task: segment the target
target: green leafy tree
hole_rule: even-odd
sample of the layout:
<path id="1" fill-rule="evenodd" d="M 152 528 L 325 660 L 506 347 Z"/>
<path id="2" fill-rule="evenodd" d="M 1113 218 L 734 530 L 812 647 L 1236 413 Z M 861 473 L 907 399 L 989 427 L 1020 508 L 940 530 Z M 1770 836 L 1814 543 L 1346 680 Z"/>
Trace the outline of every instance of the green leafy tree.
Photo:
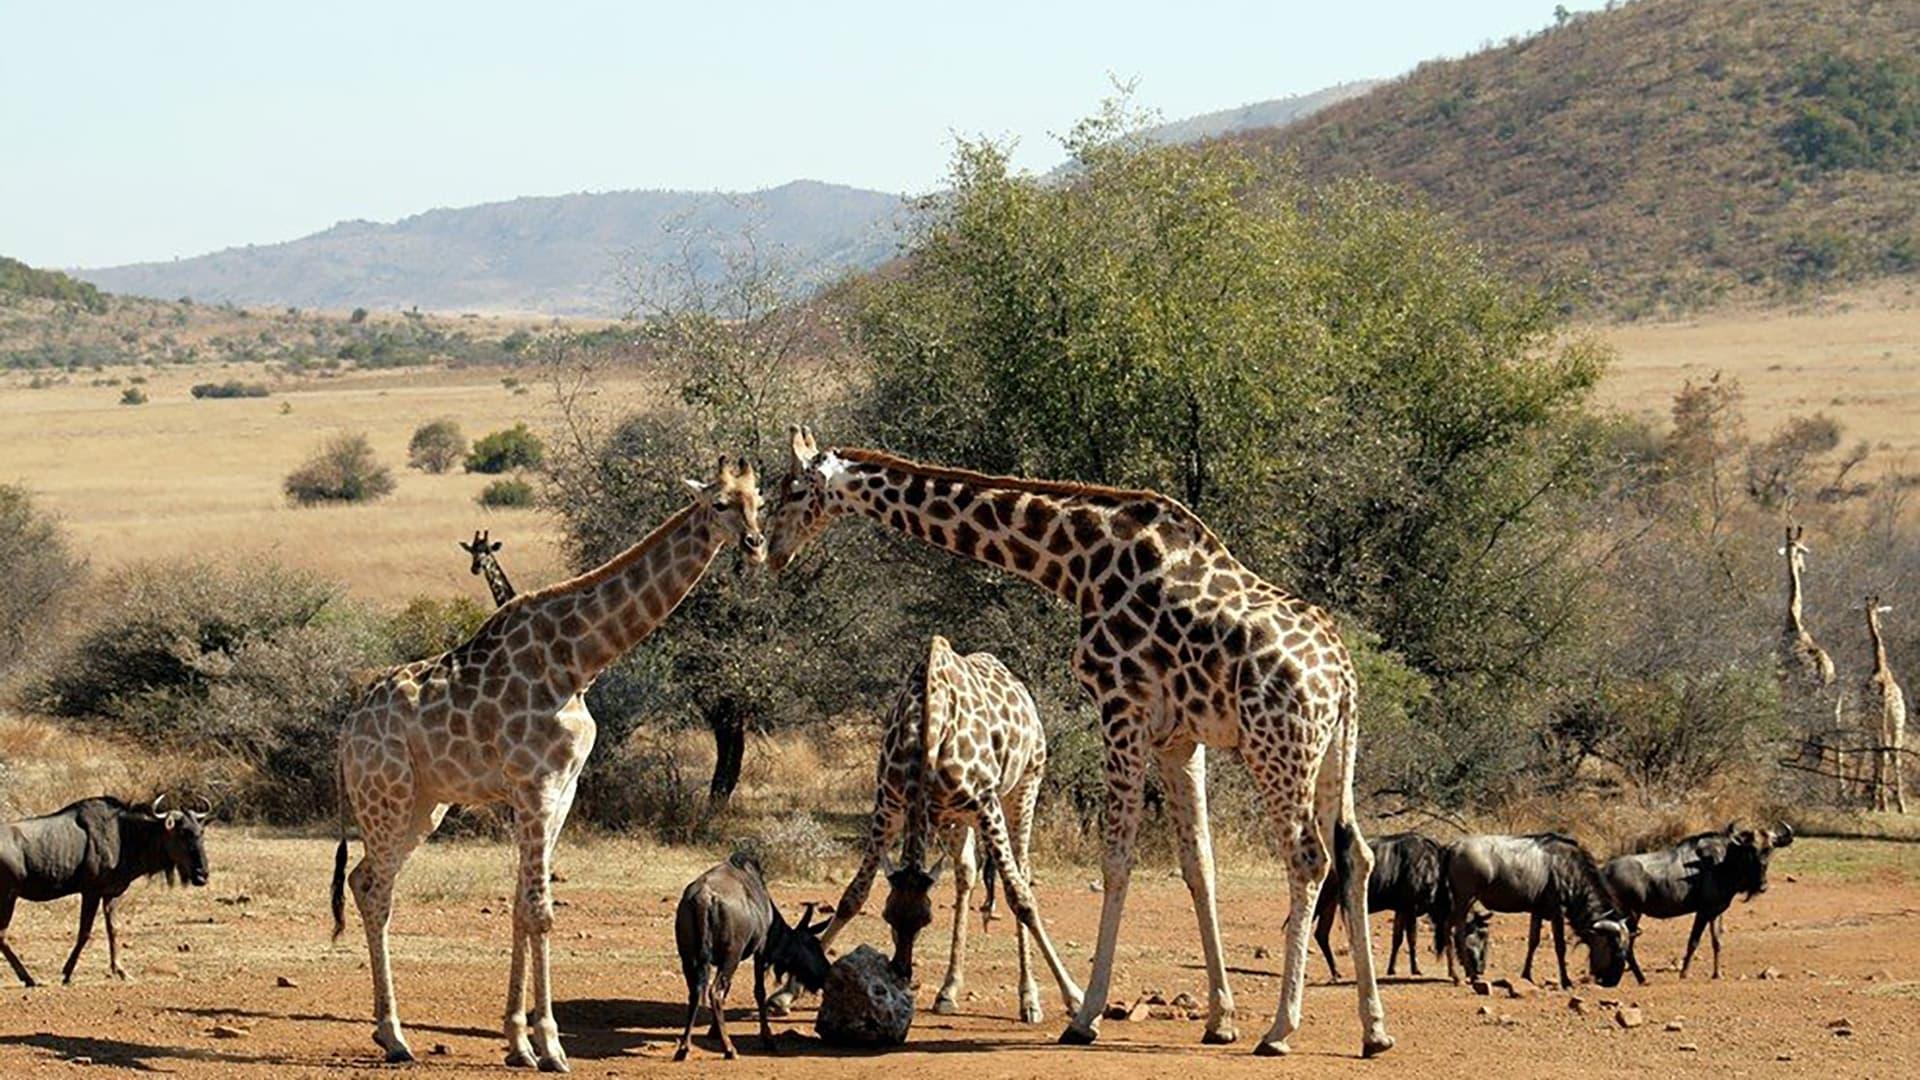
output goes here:
<path id="1" fill-rule="evenodd" d="M 495 431 L 476 440 L 466 458 L 465 471 L 495 474 L 517 469 L 539 468 L 545 456 L 545 443 L 522 422 L 509 429 Z"/>

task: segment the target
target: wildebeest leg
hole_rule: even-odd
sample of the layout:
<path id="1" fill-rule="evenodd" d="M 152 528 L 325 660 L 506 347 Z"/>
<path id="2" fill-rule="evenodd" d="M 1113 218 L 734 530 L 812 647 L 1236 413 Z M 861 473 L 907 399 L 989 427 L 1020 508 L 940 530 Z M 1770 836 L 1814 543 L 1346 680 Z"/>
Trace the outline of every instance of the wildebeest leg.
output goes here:
<path id="1" fill-rule="evenodd" d="M 1409 969 L 1412 976 L 1418 977 L 1422 975 L 1418 962 L 1418 938 L 1420 917 L 1417 912 L 1410 912 L 1405 917 L 1404 946 L 1409 962 Z"/>
<path id="2" fill-rule="evenodd" d="M 1388 975 L 1396 974 L 1397 961 L 1403 941 L 1412 973 L 1418 975 L 1414 934 L 1415 916 L 1406 911 L 1396 910 L 1393 917 Z"/>
<path id="3" fill-rule="evenodd" d="M 1330 892 L 1324 889 L 1316 911 L 1314 936 L 1330 972 L 1330 983 L 1339 983 L 1340 976 L 1333 952 L 1330 945 L 1330 934 L 1337 911 L 1337 902 Z M 1392 963 L 1390 958 L 1389 974 L 1392 974 Z"/>
<path id="4" fill-rule="evenodd" d="M 691 1036 L 702 1000 L 706 995 L 712 974 L 712 967 L 703 961 L 695 972 L 688 976 L 687 1010 L 684 1028 L 673 1057 L 673 1061 L 684 1061 L 688 1055 L 691 1047 Z"/>
<path id="5" fill-rule="evenodd" d="M 99 894 L 89 892 L 83 895 L 78 932 L 74 946 L 62 972 L 62 984 L 70 984 L 73 973 L 84 948 L 90 936 L 100 903 Z"/>
<path id="6" fill-rule="evenodd" d="M 1562 915 L 1557 912 L 1551 918 L 1554 944 L 1562 989 L 1570 989 L 1573 985 L 1568 972 L 1566 961 L 1565 921 Z"/>
<path id="7" fill-rule="evenodd" d="M 1721 942 L 1720 919 L 1716 917 L 1709 924 L 1709 929 L 1713 954 L 1713 965 L 1711 978 L 1716 980 L 1721 977 Z"/>
<path id="8" fill-rule="evenodd" d="M 1638 963 L 1637 956 L 1637 940 L 1639 933 L 1640 916 L 1636 915 L 1628 919 L 1627 964 L 1639 984 L 1644 985 L 1647 981 Z"/>
<path id="9" fill-rule="evenodd" d="M 777 1047 L 769 1024 L 768 1001 L 766 986 L 766 962 L 757 955 L 754 959 L 754 991 L 762 1045 L 770 1053 L 777 1052 Z M 964 922 L 964 912 L 960 919 Z"/>
<path id="10" fill-rule="evenodd" d="M 1705 913 L 1697 913 L 1690 932 L 1679 975 L 1682 979 L 1686 978 L 1696 949 L 1702 934 L 1711 920 Z"/>
<path id="11" fill-rule="evenodd" d="M 730 992 L 730 985 L 733 972 L 724 970 L 716 972 L 716 976 L 710 984 L 709 995 L 709 1005 L 713 1023 L 713 1030 L 721 1043 L 724 1059 L 733 1061 L 737 1056 L 737 1051 L 726 1027 L 725 1004 Z"/>
<path id="12" fill-rule="evenodd" d="M 833 916 L 820 938 L 823 948 L 831 945 L 847 923 L 856 917 L 865 903 L 884 853 L 888 851 L 903 831 L 906 811 L 903 793 L 882 780 L 877 791 L 865 850 L 860 864 L 835 906 Z M 769 999 L 770 1014 L 776 1017 L 785 1017 L 803 989 L 797 979 L 790 977 Z"/>
<path id="13" fill-rule="evenodd" d="M 937 1014 L 948 1015 L 958 1011 L 958 1002 L 964 982 L 965 959 L 969 902 L 977 878 L 978 868 L 974 827 L 966 826 L 957 830 L 947 847 L 954 869 L 953 875 L 955 891 L 954 915 L 947 972 L 932 1009 Z"/>
<path id="14" fill-rule="evenodd" d="M 24 986 L 35 987 L 36 983 L 6 940 L 6 935 L 15 907 L 16 897 L 10 893 L 0 895 L 0 951 Z"/>
<path id="15" fill-rule="evenodd" d="M 1543 921 L 1542 916 L 1533 913 L 1530 918 L 1528 947 L 1522 971 L 1522 978 L 1530 982 L 1534 980 L 1532 971 L 1535 954 L 1539 943 Z"/>
<path id="16" fill-rule="evenodd" d="M 1228 1044 L 1237 1038 L 1234 1001 L 1228 983 L 1217 910 L 1215 872 L 1206 797 L 1205 748 L 1199 744 L 1182 747 L 1170 747 L 1159 752 L 1156 764 L 1175 823 L 1181 867 L 1197 919 L 1209 987 L 1209 1011 L 1202 1042 L 1210 1044 Z M 1312 912 L 1311 906 L 1303 913 L 1301 965 L 1304 978 L 1304 918 Z"/>

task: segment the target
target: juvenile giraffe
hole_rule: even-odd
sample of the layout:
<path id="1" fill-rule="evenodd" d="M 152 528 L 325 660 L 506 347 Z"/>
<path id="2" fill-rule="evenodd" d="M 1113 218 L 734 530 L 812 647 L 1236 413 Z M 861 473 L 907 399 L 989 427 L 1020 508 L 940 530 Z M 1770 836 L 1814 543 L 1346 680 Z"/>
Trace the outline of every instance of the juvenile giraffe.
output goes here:
<path id="1" fill-rule="evenodd" d="M 1907 813 L 1904 795 L 1903 763 L 1906 719 L 1906 704 L 1903 692 L 1890 670 L 1879 616 L 1893 609 L 1881 604 L 1878 595 L 1865 597 L 1868 629 L 1874 653 L 1874 669 L 1867 681 L 1865 701 L 1879 703 L 1880 725 L 1877 751 L 1874 756 L 1873 780 L 1875 809 L 1881 811 L 1892 809 L 1901 814 Z"/>
<path id="2" fill-rule="evenodd" d="M 1260 790 L 1290 877 L 1285 972 L 1274 1023 L 1254 1052 L 1283 1055 L 1299 1022 L 1309 923 L 1333 851 L 1348 862 L 1345 903 L 1366 1056 L 1390 1049 L 1368 941 L 1366 886 L 1373 860 L 1355 821 L 1351 782 L 1357 734 L 1355 670 L 1328 614 L 1253 575 L 1184 505 L 1153 492 L 994 476 L 922 464 L 874 450 L 819 450 L 810 431 L 794 428 L 790 466 L 778 493 L 770 525 L 769 562 L 778 571 L 839 515 L 860 514 L 925 543 L 1019 576 L 1075 606 L 1083 617 L 1074 670 L 1099 706 L 1105 746 L 1106 803 L 1103 910 L 1092 975 L 1079 1011 L 1060 1038 L 1065 1043 L 1091 1043 L 1108 994 L 1150 761 L 1157 766 L 1178 830 L 1182 868 L 1196 911 L 1211 993 L 1204 1042 L 1231 1042 L 1237 1036 L 1219 934 L 1211 844 L 1206 814 L 1204 747 L 1237 748 Z M 985 837 L 999 858 L 1008 848 L 1005 822 L 989 803 L 982 812 Z M 1023 876 L 1007 874 L 1009 905 L 1025 922 L 1035 907 Z"/>
<path id="3" fill-rule="evenodd" d="M 936 635 L 903 687 L 885 721 L 877 772 L 875 801 L 864 858 L 836 905 L 822 943 L 828 944 L 863 907 L 877 869 L 904 834 L 901 865 L 887 868 L 890 893 L 884 909 L 895 939 L 894 967 L 902 977 L 911 975 L 914 940 L 933 917 L 929 893 L 935 880 L 925 860 L 926 845 L 938 833 L 954 866 L 954 918 L 947 974 L 934 1003 L 934 1012 L 948 1015 L 957 1009 L 964 980 L 968 904 L 977 879 L 976 832 L 983 831 L 989 804 L 1003 821 L 1014 862 L 999 864 L 1002 877 L 1018 873 L 1026 881 L 1034 809 L 1047 762 L 1046 736 L 1029 691 L 996 657 L 986 653 L 956 655 L 946 638 Z M 1027 921 L 1016 922 L 1021 1020 L 1036 1024 L 1043 1018 L 1039 994 L 1031 969 Z M 1036 918 L 1030 926 L 1070 1012 L 1079 1009 L 1082 997 Z M 791 1002 L 792 984 L 779 995 Z"/>
<path id="4" fill-rule="evenodd" d="M 472 556 L 470 571 L 473 575 L 483 576 L 497 606 L 502 606 L 515 597 L 516 591 L 508 579 L 498 561 L 497 554 L 503 542 L 491 541 L 487 530 L 476 530 L 472 543 L 457 542 L 460 547 Z"/>
<path id="5" fill-rule="evenodd" d="M 494 613 L 468 641 L 441 655 L 392 668 L 372 681 L 345 722 L 338 756 L 344 820 L 331 893 L 336 937 L 343 927 L 343 876 L 348 877 L 365 930 L 374 987 L 375 1039 L 392 1062 L 412 1060 L 395 1004 L 387 934 L 396 877 L 410 853 L 438 826 L 450 804 L 506 804 L 512 811 L 519 858 L 512 955 L 504 1023 L 509 1065 L 568 1071 L 552 1011 L 548 944 L 553 918 L 549 879 L 552 852 L 595 738 L 595 724 L 577 697 L 595 675 L 648 636 L 696 585 L 724 544 L 739 541 L 756 562 L 764 558 L 753 469 L 745 462 L 722 458 L 714 481 L 693 486 L 693 500 L 636 544 L 597 569 L 516 598 Z M 346 876 L 345 811 L 350 809 L 361 830 L 364 856 Z M 531 970 L 531 1017 L 525 998 Z"/>

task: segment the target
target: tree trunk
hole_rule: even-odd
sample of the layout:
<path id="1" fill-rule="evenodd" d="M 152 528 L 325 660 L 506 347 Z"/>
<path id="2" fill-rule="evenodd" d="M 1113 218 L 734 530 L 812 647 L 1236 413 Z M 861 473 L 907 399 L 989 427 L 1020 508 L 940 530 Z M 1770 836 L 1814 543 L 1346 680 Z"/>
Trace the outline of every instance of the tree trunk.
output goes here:
<path id="1" fill-rule="evenodd" d="M 715 811 L 725 809 L 738 784 L 744 756 L 746 728 L 743 712 L 733 701 L 721 701 L 709 712 L 708 720 L 715 742 L 716 758 L 709 788 L 709 809 Z"/>

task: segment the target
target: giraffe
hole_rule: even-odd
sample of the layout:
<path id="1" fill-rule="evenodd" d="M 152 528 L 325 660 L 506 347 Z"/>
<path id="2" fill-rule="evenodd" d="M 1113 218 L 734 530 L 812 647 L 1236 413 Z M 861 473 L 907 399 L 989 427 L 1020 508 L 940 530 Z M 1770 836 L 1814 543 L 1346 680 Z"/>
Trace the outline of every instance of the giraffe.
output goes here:
<path id="1" fill-rule="evenodd" d="M 987 652 L 957 655 L 946 638 L 934 635 L 925 656 L 908 677 L 885 720 L 877 772 L 875 801 L 864 858 L 836 905 L 822 942 L 826 945 L 861 911 L 875 875 L 896 842 L 905 837 L 900 866 L 887 866 L 890 895 L 884 911 L 894 930 L 896 972 L 911 975 L 914 939 L 933 918 L 928 894 L 937 876 L 926 868 L 925 848 L 937 832 L 955 869 L 954 917 L 947 973 L 933 1005 L 937 1014 L 956 1012 L 964 980 L 968 904 L 977 879 L 976 840 L 994 850 L 992 816 L 1007 841 L 1000 873 L 1026 875 L 1034 810 L 1047 760 L 1046 737 L 1030 692 L 998 659 Z M 1032 1024 L 1044 1018 L 1030 962 L 1028 923 L 1016 923 L 1021 1020 Z M 1037 920 L 1030 926 L 1070 1013 L 1080 1008 L 1081 995 Z M 796 988 L 791 982 L 780 992 L 790 1004 Z"/>
<path id="2" fill-rule="evenodd" d="M 458 546 L 469 553 L 472 557 L 470 572 L 477 576 L 483 576 L 497 606 L 502 606 L 515 597 L 516 591 L 505 574 L 497 559 L 497 552 L 502 548 L 502 542 L 491 541 L 489 531 L 477 529 L 472 542 L 457 542 Z"/>
<path id="3" fill-rule="evenodd" d="M 1804 525 L 1790 524 L 1785 527 L 1785 540 L 1778 552 L 1787 562 L 1787 613 L 1778 641 L 1778 674 L 1783 700 L 1789 703 L 1813 701 L 1835 682 L 1835 666 L 1829 654 L 1816 643 L 1804 624 L 1802 579 L 1808 549 L 1803 541 Z M 1845 729 L 1845 694 L 1836 694 L 1833 704 L 1833 735 L 1824 736 L 1813 746 L 1820 758 L 1831 760 L 1831 769 L 1844 800 L 1853 782 L 1854 767 L 1843 747 L 1831 745 L 1830 741 Z"/>
<path id="4" fill-rule="evenodd" d="M 1881 722 L 1874 757 L 1873 780 L 1875 809 L 1881 811 L 1893 810 L 1901 814 L 1907 813 L 1904 795 L 1903 757 L 1905 749 L 1906 704 L 1904 694 L 1889 668 L 1880 615 L 1893 609 L 1881 604 L 1878 595 L 1865 598 L 1867 623 L 1874 656 L 1874 668 L 1865 685 L 1865 701 L 1879 701 Z"/>
<path id="5" fill-rule="evenodd" d="M 765 559 L 754 473 L 748 462 L 722 457 L 714 481 L 692 482 L 693 499 L 636 544 L 596 569 L 514 599 L 494 613 L 468 641 L 439 656 L 391 668 L 371 681 L 345 721 L 339 752 L 342 828 L 331 893 L 335 937 L 343 930 L 343 875 L 350 884 L 365 929 L 374 989 L 375 1040 L 392 1063 L 412 1060 L 395 1003 L 387 940 L 395 880 L 409 854 L 439 825 L 450 804 L 505 804 L 512 810 L 519 865 L 504 1031 L 509 1065 L 568 1071 L 553 1015 L 549 970 L 549 939 L 553 918 L 549 864 L 597 730 L 577 696 L 593 677 L 651 633 L 695 586 L 724 545 L 738 541 L 755 562 Z M 364 855 L 348 876 L 345 816 L 350 811 L 360 827 Z"/>
<path id="6" fill-rule="evenodd" d="M 1150 762 L 1157 766 L 1177 828 L 1181 866 L 1196 912 L 1209 984 L 1209 1013 L 1203 1041 L 1222 1044 L 1238 1037 L 1219 933 L 1205 793 L 1205 746 L 1237 749 L 1256 781 L 1290 877 L 1285 972 L 1274 1022 L 1254 1052 L 1283 1055 L 1300 1020 L 1309 924 L 1332 855 L 1346 861 L 1345 900 L 1366 1057 L 1391 1049 L 1370 952 L 1365 891 L 1373 860 L 1356 823 L 1352 795 L 1357 693 L 1353 664 L 1327 613 L 1278 589 L 1242 566 L 1205 524 L 1179 502 L 1154 492 L 1004 477 L 924 464 L 871 449 L 820 449 L 809 429 L 790 428 L 791 458 L 769 521 L 769 565 L 778 572 L 835 518 L 857 513 L 932 546 L 1015 574 L 1075 606 L 1083 617 L 1073 667 L 1100 709 L 1106 781 L 1102 916 L 1091 979 L 1061 1042 L 1090 1044 L 1107 998 Z M 1023 875 L 1006 875 L 1011 909 L 1026 922 L 1035 904 Z M 1005 834 L 996 815 L 983 814 L 989 841 L 1000 848 Z"/>

